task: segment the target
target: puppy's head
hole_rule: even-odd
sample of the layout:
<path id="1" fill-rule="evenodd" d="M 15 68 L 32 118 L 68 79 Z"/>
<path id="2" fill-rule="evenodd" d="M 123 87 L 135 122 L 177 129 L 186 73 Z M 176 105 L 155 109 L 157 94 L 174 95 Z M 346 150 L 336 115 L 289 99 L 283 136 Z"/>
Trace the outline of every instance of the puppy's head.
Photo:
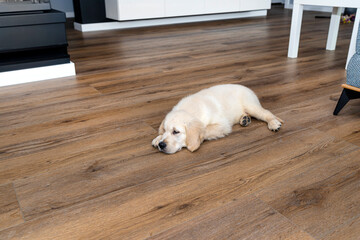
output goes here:
<path id="1" fill-rule="evenodd" d="M 159 129 L 159 133 L 161 137 L 157 147 L 161 151 L 168 154 L 172 154 L 180 150 L 184 147 L 186 147 L 192 152 L 198 149 L 203 140 L 203 136 L 204 126 L 200 121 L 184 111 L 171 111 L 166 117 L 162 123 Z"/>

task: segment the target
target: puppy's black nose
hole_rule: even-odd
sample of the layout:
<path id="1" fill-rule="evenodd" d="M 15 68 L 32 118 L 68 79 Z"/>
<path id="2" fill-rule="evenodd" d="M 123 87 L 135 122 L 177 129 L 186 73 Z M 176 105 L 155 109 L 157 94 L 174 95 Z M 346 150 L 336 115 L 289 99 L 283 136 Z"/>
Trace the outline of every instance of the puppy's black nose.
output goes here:
<path id="1" fill-rule="evenodd" d="M 162 149 L 162 150 L 166 148 L 166 143 L 164 142 L 160 142 L 159 145 L 160 149 Z"/>

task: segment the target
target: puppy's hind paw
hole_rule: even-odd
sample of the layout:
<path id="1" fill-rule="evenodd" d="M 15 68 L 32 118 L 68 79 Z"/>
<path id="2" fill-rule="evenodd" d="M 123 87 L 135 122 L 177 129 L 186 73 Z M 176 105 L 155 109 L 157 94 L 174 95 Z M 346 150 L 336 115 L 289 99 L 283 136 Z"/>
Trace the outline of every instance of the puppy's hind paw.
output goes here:
<path id="1" fill-rule="evenodd" d="M 240 119 L 240 124 L 242 127 L 246 127 L 247 126 L 251 123 L 251 119 L 249 115 L 242 115 Z"/>
<path id="2" fill-rule="evenodd" d="M 276 132 L 278 132 L 280 129 L 282 125 L 280 121 L 276 119 L 271 120 L 269 123 L 268 121 L 268 126 L 269 130 Z"/>

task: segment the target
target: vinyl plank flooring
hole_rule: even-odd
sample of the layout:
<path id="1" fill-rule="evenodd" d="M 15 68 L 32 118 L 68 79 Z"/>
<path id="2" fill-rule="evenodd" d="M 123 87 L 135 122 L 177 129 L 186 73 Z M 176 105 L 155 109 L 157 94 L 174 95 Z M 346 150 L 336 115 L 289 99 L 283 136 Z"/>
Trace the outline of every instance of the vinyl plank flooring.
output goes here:
<path id="1" fill-rule="evenodd" d="M 141 239 L 160 232 L 207 212 L 211 209 L 219 207 L 257 189 L 270 184 L 277 178 L 288 172 L 289 165 L 302 163 L 307 157 L 300 158 L 328 146 L 342 146 L 338 151 L 344 151 L 344 145 L 330 144 L 333 139 L 313 130 L 306 130 L 275 141 L 270 137 L 271 145 L 264 145 L 256 141 L 260 146 L 250 148 L 253 154 L 248 155 L 248 151 L 237 149 L 230 150 L 224 149 L 223 161 L 214 161 L 191 168 L 183 172 L 177 172 L 166 177 L 160 177 L 152 181 L 117 191 L 96 199 L 72 206 L 29 221 L 16 229 L 16 235 L 20 236 L 34 227 L 39 228 L 27 235 L 31 238 L 48 234 L 52 230 L 55 238 L 66 238 L 73 234 L 80 234 L 75 236 L 86 238 L 109 238 L 117 236 L 121 236 L 126 239 Z M 281 155 L 287 149 L 295 149 L 285 157 Z M 102 224 L 94 223 L 92 218 L 101 219 Z M 86 234 L 88 228 L 93 229 L 91 236 Z M 20 200 L 25 192 L 21 189 L 19 195 Z M 277 148 L 279 143 L 283 144 L 281 148 Z M 58 194 L 58 196 L 66 196 L 66 194 Z M 80 215 L 74 214 L 81 211 Z M 209 151 L 206 147 L 203 151 Z M 174 160 L 178 160 L 179 154 Z M 9 234 L 6 230 L 3 234 Z M 185 152 L 186 156 L 191 153 Z"/>
<path id="2" fill-rule="evenodd" d="M 4 114 L 8 112 L 13 112 L 20 111 L 25 108 L 29 109 L 37 107 L 50 105 L 55 103 L 68 102 L 74 101 L 91 96 L 98 96 L 100 93 L 94 88 L 89 86 L 79 87 L 74 88 L 72 85 L 68 87 L 60 87 L 44 89 L 43 91 L 30 91 L 24 92 L 20 94 L 13 94 L 9 97 L 8 94 L 1 95 L 0 102 L 0 111 Z"/>
<path id="3" fill-rule="evenodd" d="M 30 219 L 49 211 L 56 209 L 62 208 L 116 191 L 117 191 L 148 182 L 151 182 L 160 177 L 165 177 L 178 172 L 187 171 L 200 167 L 201 171 L 208 171 L 216 167 L 217 165 L 212 166 L 214 159 L 222 159 L 223 155 L 216 152 L 215 153 L 205 151 L 200 155 L 191 156 L 191 153 L 186 152 L 171 157 L 171 159 L 166 155 L 159 155 L 156 149 L 153 149 L 150 144 L 151 138 L 145 137 L 143 142 L 135 141 L 123 142 L 121 147 L 117 144 L 111 145 L 101 151 L 96 149 L 95 153 L 86 153 L 87 159 L 85 160 L 83 154 L 72 157 L 71 165 L 68 164 L 55 170 L 39 175 L 16 181 L 15 184 L 21 204 L 23 208 L 25 218 Z M 274 136 L 265 128 L 264 124 L 260 124 L 263 128 L 258 130 L 258 134 L 239 140 L 235 133 L 231 138 L 233 142 L 231 147 L 222 150 L 237 148 L 243 150 L 245 143 L 253 143 L 254 147 L 261 149 L 260 140 L 264 143 L 269 142 L 274 140 Z M 76 187 L 81 188 L 81 191 L 73 191 Z M 209 142 L 207 147 L 214 145 L 214 142 Z M 242 136 L 242 132 L 240 129 L 237 133 Z M 97 170 L 93 172 L 89 170 L 96 168 Z M 219 164 L 226 164 L 225 160 Z M 61 201 L 57 198 L 62 195 Z M 249 146 L 244 147 L 249 151 Z M 54 192 L 59 193 L 54 196 Z M 98 160 L 100 155 L 101 161 Z M 188 157 L 183 158 L 184 155 Z"/>

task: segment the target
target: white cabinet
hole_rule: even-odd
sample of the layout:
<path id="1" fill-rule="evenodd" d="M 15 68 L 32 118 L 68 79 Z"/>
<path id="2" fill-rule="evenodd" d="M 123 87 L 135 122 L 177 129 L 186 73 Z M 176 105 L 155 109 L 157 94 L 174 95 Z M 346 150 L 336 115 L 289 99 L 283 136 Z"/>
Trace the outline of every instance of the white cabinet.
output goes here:
<path id="1" fill-rule="evenodd" d="M 223 13 L 239 12 L 243 11 L 260 10 L 270 9 L 271 5 L 271 0 L 105 0 L 106 12 L 107 19 L 108 18 L 120 21 L 158 18 L 184 16 L 197 15 Z"/>
<path id="2" fill-rule="evenodd" d="M 144 19 L 165 17 L 165 0 L 105 0 L 106 12 L 106 16 L 109 18 L 119 20 L 127 20 Z"/>
<path id="3" fill-rule="evenodd" d="M 168 17 L 179 16 L 194 15 L 205 14 L 205 0 L 165 0 L 165 15 Z"/>
<path id="4" fill-rule="evenodd" d="M 270 9 L 271 7 L 271 0 L 240 0 L 240 11 L 246 11 L 257 10 Z"/>
<path id="5" fill-rule="evenodd" d="M 240 10 L 240 0 L 220 0 L 222 1 L 216 0 L 205 0 L 205 12 L 208 13 L 217 13 L 232 12 L 236 12 Z"/>

